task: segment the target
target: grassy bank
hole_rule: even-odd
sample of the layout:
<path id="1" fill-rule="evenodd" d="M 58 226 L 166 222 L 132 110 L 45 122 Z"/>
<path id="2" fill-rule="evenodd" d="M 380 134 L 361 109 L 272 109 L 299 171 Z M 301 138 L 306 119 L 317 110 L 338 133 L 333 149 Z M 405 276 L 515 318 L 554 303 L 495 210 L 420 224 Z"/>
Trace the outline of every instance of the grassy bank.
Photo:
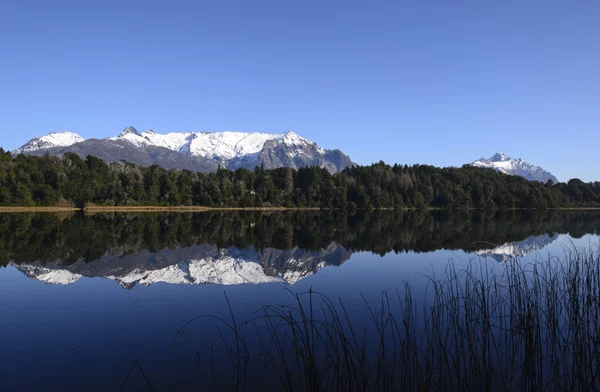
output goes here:
<path id="1" fill-rule="evenodd" d="M 600 390 L 600 251 L 592 246 L 588 249 L 565 251 L 563 259 L 551 258 L 535 264 L 522 264 L 519 259 L 498 265 L 494 274 L 482 266 L 482 259 L 473 259 L 466 268 L 458 269 L 450 262 L 444 277 L 430 279 L 426 298 L 414 297 L 408 281 L 392 295 L 383 292 L 380 303 L 375 306 L 364 300 L 369 320 L 358 318 L 341 301 L 313 292 L 295 294 L 292 305 L 264 305 L 251 320 L 236 321 L 233 308 L 230 321 L 219 320 L 221 341 L 205 344 L 206 352 L 198 352 L 198 358 L 212 358 L 202 366 L 215 366 L 210 384 L 218 390 L 350 391 L 508 391 L 525 390 L 529 391 Z M 187 324 L 177 334 L 174 343 L 186 332 Z M 191 323 L 211 316 L 202 316 Z"/>

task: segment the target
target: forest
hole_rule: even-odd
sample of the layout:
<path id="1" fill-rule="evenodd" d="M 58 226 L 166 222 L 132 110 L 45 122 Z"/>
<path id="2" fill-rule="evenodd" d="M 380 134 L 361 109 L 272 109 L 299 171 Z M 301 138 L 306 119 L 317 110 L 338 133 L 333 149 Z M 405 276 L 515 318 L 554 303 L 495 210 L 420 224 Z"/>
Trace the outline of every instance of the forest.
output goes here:
<path id="1" fill-rule="evenodd" d="M 88 205 L 115 206 L 192 206 L 249 208 L 262 207 L 310 208 L 351 210 L 362 209 L 401 209 L 406 208 L 425 209 L 429 208 L 446 209 L 537 209 L 571 207 L 600 207 L 600 182 L 586 183 L 574 178 L 565 183 L 542 183 L 499 173 L 494 170 L 469 166 L 441 168 L 428 165 L 389 165 L 381 162 L 367 166 L 354 166 L 334 175 L 320 167 L 309 167 L 298 169 L 283 168 L 268 170 L 258 166 L 254 170 L 240 169 L 233 171 L 221 168 L 212 173 L 198 173 L 185 170 L 167 170 L 157 166 L 143 167 L 125 162 L 109 163 L 90 155 L 83 159 L 71 152 L 61 157 L 47 155 L 40 157 L 20 155 L 14 156 L 0 148 L 0 206 L 67 206 L 84 207 Z"/>

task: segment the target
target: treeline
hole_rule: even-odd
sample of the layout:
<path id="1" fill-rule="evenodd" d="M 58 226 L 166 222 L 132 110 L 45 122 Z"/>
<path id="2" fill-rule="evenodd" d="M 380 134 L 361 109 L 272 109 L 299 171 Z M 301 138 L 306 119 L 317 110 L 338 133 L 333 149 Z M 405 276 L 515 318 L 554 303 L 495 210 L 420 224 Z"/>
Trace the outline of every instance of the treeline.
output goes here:
<path id="1" fill-rule="evenodd" d="M 320 251 L 333 243 L 341 245 L 349 252 L 366 251 L 382 255 L 391 252 L 430 252 L 438 249 L 476 251 L 542 234 L 567 233 L 574 237 L 600 233 L 600 212 L 540 210 L 521 211 L 499 209 L 467 211 L 359 211 L 352 215 L 339 211 L 301 211 L 267 212 L 256 211 L 226 212 L 137 214 L 133 213 L 105 213 L 88 216 L 81 214 L 58 215 L 50 214 L 0 214 L 0 266 L 13 262 L 23 263 L 60 261 L 64 266 L 82 259 L 89 263 L 108 255 L 122 256 L 147 250 L 153 253 L 166 249 L 187 248 L 203 245 L 215 246 L 220 249 L 235 247 L 239 249 L 252 248 L 262 251 L 267 249 L 290 250 L 297 247 L 307 251 Z"/>
<path id="2" fill-rule="evenodd" d="M 254 170 L 240 169 L 233 171 L 221 168 L 214 173 L 197 173 L 185 170 L 167 170 L 157 166 L 144 167 L 123 162 L 108 164 L 92 155 L 83 160 L 75 154 L 67 153 L 61 158 L 46 155 L 42 157 L 19 155 L 14 157 L 0 148 L 0 206 L 38 206 L 73 205 L 80 207 L 89 204 L 112 206 L 141 205 L 231 207 L 267 207 L 272 206 L 344 209 L 397 208 L 488 208 L 515 208 L 538 209 L 562 207 L 585 207 L 600 206 L 600 182 L 585 183 L 577 179 L 557 184 L 528 181 L 520 177 L 501 174 L 493 170 L 466 166 L 459 168 L 441 168 L 425 165 L 387 165 L 382 162 L 368 166 L 355 166 L 333 175 L 324 168 L 310 167 L 297 170 L 286 168 L 268 170 L 258 167 Z"/>

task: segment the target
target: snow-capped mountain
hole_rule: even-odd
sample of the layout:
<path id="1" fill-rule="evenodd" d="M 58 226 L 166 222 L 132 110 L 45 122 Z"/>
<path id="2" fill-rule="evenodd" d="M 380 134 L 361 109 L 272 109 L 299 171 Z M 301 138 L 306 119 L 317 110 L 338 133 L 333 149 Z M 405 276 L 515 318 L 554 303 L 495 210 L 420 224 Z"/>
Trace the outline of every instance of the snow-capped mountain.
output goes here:
<path id="1" fill-rule="evenodd" d="M 210 159 L 216 159 L 222 162 L 260 152 L 267 141 L 286 139 L 287 143 L 293 144 L 305 142 L 312 143 L 290 132 L 286 134 L 250 133 L 234 132 L 198 132 L 158 134 L 151 130 L 140 133 L 134 127 L 128 127 L 116 137 L 109 138 L 109 140 L 125 140 L 137 146 L 152 146 L 163 147 L 173 151 L 176 151 L 188 156 L 198 156 Z"/>
<path id="2" fill-rule="evenodd" d="M 55 132 L 39 137 L 35 137 L 14 152 L 19 153 L 27 153 L 59 147 L 67 147 L 77 143 L 85 141 L 85 139 L 79 135 L 71 132 Z"/>
<path id="3" fill-rule="evenodd" d="M 101 139 L 93 139 L 85 140 L 78 135 L 67 133 L 57 133 L 33 139 L 15 152 L 36 155 L 48 153 L 56 155 L 72 152 L 81 156 L 94 155 L 110 162 L 124 160 L 146 166 L 157 164 L 167 168 L 177 168 L 201 171 L 213 171 L 220 165 L 234 170 L 241 167 L 251 169 L 262 164 L 267 169 L 282 167 L 298 168 L 311 165 L 315 165 L 327 168 L 331 172 L 337 172 L 352 164 L 350 158 L 338 150 L 325 150 L 313 142 L 303 138 L 291 131 L 282 134 L 230 132 L 193 132 L 160 134 L 150 130 L 139 132 L 133 127 L 127 127 L 118 136 Z"/>
<path id="4" fill-rule="evenodd" d="M 73 264 L 65 265 L 59 260 L 53 260 L 19 264 L 10 264 L 32 279 L 43 281 L 47 283 L 64 285 L 74 283 L 83 277 L 99 277 L 116 281 L 123 287 L 128 289 L 137 284 L 150 285 L 161 282 L 171 284 L 220 284 L 224 285 L 278 282 L 293 284 L 300 280 L 313 274 L 323 267 L 330 265 L 335 266 L 340 265 L 350 258 L 351 252 L 332 242 L 328 247 L 319 251 L 310 251 L 297 248 L 286 250 L 268 248 L 261 251 L 251 248 L 241 250 L 237 248 L 221 249 L 207 245 L 187 248 L 165 249 L 155 253 L 145 251 L 124 255 L 106 255 L 95 261 L 80 260 Z"/>
<path id="5" fill-rule="evenodd" d="M 502 153 L 496 153 L 490 159 L 482 158 L 471 163 L 472 166 L 488 168 L 494 169 L 505 174 L 521 176 L 531 181 L 546 182 L 551 179 L 554 183 L 558 182 L 557 178 L 547 171 L 540 167 L 524 161 L 521 159 L 514 159 Z"/>
<path id="6" fill-rule="evenodd" d="M 542 249 L 556 240 L 559 235 L 557 234 L 551 235 L 545 234 L 543 235 L 530 237 L 522 241 L 505 243 L 492 249 L 477 251 L 475 253 L 480 256 L 493 258 L 499 262 L 505 262 L 510 259 L 523 257 L 528 254 Z"/>

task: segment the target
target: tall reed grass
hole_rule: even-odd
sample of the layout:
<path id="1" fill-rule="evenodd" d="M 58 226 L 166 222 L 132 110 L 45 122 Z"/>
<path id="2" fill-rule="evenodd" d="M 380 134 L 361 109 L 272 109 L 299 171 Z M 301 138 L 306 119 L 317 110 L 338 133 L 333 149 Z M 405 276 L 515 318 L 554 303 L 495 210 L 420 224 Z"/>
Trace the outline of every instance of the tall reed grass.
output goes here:
<path id="1" fill-rule="evenodd" d="M 391 296 L 384 292 L 376 307 L 364 299 L 367 319 L 355 317 L 342 300 L 330 298 L 317 292 L 293 293 L 292 305 L 264 305 L 252 319 L 238 322 L 232 309 L 230 320 L 219 319 L 221 335 L 220 352 L 212 344 L 196 358 L 212 358 L 198 365 L 210 368 L 211 379 L 202 385 L 204 390 L 291 391 L 579 391 L 600 390 L 600 251 L 591 246 L 587 249 L 570 249 L 561 258 L 549 257 L 544 261 L 526 264 L 515 258 L 490 270 L 483 259 L 473 259 L 460 269 L 450 261 L 444 277 L 431 277 L 424 297 L 414 295 L 408 281 Z"/>

